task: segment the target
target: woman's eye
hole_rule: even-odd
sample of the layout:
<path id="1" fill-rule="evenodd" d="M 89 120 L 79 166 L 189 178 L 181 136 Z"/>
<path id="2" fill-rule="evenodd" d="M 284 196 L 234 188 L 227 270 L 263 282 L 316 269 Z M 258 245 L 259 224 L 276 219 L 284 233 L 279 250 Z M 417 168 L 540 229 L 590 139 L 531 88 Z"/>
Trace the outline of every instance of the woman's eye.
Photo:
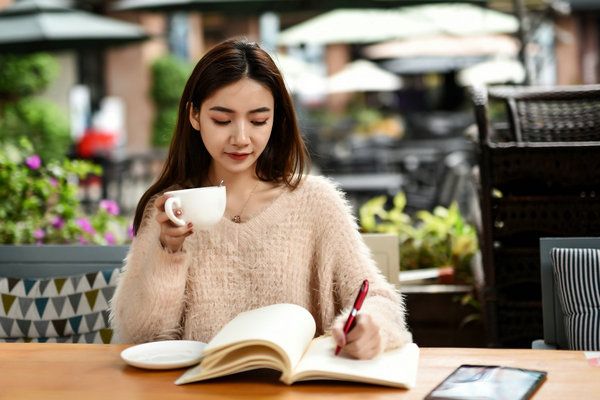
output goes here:
<path id="1" fill-rule="evenodd" d="M 226 125 L 230 123 L 230 121 L 228 120 L 219 120 L 213 119 L 214 123 L 218 125 Z"/>
<path id="2" fill-rule="evenodd" d="M 263 120 L 265 121 L 252 121 L 252 123 L 253 125 L 258 126 L 265 125 L 267 122 L 267 120 Z"/>

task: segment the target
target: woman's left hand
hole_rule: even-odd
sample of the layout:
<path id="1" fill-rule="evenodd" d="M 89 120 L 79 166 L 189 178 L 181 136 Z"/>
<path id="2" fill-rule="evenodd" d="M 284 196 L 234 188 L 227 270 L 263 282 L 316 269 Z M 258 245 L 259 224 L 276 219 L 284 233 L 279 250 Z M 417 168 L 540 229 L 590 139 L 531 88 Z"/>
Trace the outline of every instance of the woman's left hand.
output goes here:
<path id="1" fill-rule="evenodd" d="M 363 310 L 356 315 L 355 325 L 345 337 L 343 330 L 345 320 L 338 318 L 332 328 L 332 335 L 336 343 L 347 353 L 358 359 L 371 359 L 381 353 L 382 349 L 382 340 L 379 327 L 368 312 Z"/>

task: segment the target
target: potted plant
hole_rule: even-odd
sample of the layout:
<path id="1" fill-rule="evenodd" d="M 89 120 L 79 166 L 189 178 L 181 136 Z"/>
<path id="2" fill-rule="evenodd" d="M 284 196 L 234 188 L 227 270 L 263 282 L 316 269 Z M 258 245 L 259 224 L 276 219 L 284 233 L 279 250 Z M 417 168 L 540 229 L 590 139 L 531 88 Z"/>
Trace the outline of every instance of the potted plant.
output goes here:
<path id="1" fill-rule="evenodd" d="M 465 221 L 455 202 L 449 207 L 436 206 L 433 211 L 423 210 L 416 212 L 414 216 L 405 213 L 406 195 L 401 191 L 392 200 L 392 207 L 386 208 L 388 196 L 379 196 L 371 199 L 359 208 L 359 218 L 362 231 L 377 233 L 393 233 L 398 236 L 400 259 L 399 271 L 434 269 L 437 273 L 432 285 L 422 285 L 406 286 L 400 278 L 401 291 L 405 296 L 408 313 L 408 321 L 416 341 L 423 345 L 471 346 L 481 344 L 482 332 L 481 315 L 472 265 L 472 259 L 479 250 L 476 229 Z"/>

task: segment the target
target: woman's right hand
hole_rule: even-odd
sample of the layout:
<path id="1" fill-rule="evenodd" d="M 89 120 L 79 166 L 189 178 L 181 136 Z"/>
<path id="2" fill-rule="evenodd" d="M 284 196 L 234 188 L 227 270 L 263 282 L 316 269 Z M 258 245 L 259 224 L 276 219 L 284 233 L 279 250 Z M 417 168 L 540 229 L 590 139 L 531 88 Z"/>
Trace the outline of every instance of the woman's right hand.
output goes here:
<path id="1" fill-rule="evenodd" d="M 193 233 L 191 222 L 184 226 L 177 226 L 170 220 L 164 210 L 164 205 L 167 199 L 173 195 L 164 194 L 155 200 L 154 205 L 157 210 L 156 219 L 160 226 L 160 232 L 159 239 L 162 247 L 172 252 L 177 252 L 182 249 L 185 239 Z M 182 210 L 176 210 L 175 213 L 180 217 Z"/>

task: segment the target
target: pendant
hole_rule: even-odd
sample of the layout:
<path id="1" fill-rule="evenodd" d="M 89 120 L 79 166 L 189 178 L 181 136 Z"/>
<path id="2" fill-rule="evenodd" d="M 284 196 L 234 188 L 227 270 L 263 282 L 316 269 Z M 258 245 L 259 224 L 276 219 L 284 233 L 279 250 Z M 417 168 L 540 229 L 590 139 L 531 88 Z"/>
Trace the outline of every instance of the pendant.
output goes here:
<path id="1" fill-rule="evenodd" d="M 241 217 L 239 215 L 235 215 L 232 219 L 233 222 L 237 223 L 241 223 Z"/>

